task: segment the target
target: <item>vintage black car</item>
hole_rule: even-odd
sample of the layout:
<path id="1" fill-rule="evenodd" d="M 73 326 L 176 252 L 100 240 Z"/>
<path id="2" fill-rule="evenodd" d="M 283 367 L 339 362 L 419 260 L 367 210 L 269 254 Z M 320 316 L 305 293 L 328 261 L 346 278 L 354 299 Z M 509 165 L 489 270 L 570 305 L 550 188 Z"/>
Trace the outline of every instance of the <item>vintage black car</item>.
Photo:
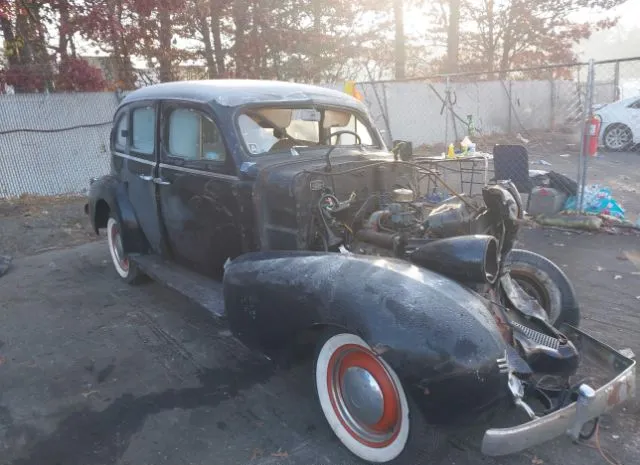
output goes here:
<path id="1" fill-rule="evenodd" d="M 544 257 L 513 247 L 524 212 L 520 194 L 507 179 L 485 186 L 478 197 L 456 194 L 435 205 L 423 193 L 418 174 L 438 176 L 401 144 L 389 151 L 362 103 L 340 92 L 314 86 L 268 81 L 219 80 L 159 84 L 126 95 L 116 111 L 111 139 L 111 174 L 92 181 L 86 210 L 96 231 L 106 228 L 115 271 L 131 284 L 150 276 L 178 290 L 226 321 L 235 336 L 248 346 L 277 361 L 295 355 L 313 357 L 317 399 L 329 425 L 345 447 L 361 459 L 377 463 L 395 462 L 415 453 L 439 448 L 435 427 L 479 421 L 502 406 L 514 406 L 527 420 L 512 427 L 487 429 L 482 442 L 482 452 L 493 456 L 513 453 L 566 433 L 575 439 L 587 434 L 590 422 L 635 394 L 635 363 L 632 355 L 615 350 L 577 329 L 580 317 L 576 295 L 564 272 Z M 585 378 L 588 364 L 598 376 Z"/>

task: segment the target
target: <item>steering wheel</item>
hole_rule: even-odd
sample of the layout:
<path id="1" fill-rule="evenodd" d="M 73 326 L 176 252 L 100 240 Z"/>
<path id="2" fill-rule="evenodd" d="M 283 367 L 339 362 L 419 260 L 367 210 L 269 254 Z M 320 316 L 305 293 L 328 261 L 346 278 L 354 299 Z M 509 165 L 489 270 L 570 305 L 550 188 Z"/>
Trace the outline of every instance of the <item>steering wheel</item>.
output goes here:
<path id="1" fill-rule="evenodd" d="M 344 134 L 350 134 L 354 136 L 355 136 L 358 145 L 362 145 L 362 141 L 360 136 L 355 132 L 350 130 L 341 130 L 331 134 L 330 134 L 325 138 L 323 142 L 325 143 L 330 142 L 333 137 L 338 136 L 338 137 Z M 337 143 L 339 139 L 335 142 Z"/>

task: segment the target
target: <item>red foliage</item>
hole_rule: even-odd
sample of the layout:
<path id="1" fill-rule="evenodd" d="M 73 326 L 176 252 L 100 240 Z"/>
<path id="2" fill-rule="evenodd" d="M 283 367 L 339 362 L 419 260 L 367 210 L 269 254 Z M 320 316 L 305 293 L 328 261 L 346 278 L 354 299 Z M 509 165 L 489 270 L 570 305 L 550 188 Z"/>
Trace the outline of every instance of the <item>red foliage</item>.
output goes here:
<path id="1" fill-rule="evenodd" d="M 12 10 L 11 1 L 9 0 L 0 0 L 0 18 L 11 18 L 13 13 Z"/>
<path id="2" fill-rule="evenodd" d="M 13 66 L 4 71 L 4 83 L 9 86 L 13 86 L 18 92 L 42 92 L 46 87 L 46 80 L 41 67 L 36 65 L 23 65 L 19 66 Z"/>
<path id="3" fill-rule="evenodd" d="M 57 91 L 85 91 L 89 92 L 94 91 L 103 91 L 108 85 L 103 77 L 101 70 L 92 66 L 85 60 L 70 57 L 63 60 L 59 66 L 55 82 L 55 87 Z"/>
<path id="4" fill-rule="evenodd" d="M 76 58 L 66 58 L 57 66 L 57 72 L 52 74 L 49 68 L 37 65 L 30 65 L 12 66 L 5 70 L 0 70 L 0 93 L 6 92 L 6 86 L 13 86 L 16 92 L 23 93 L 42 92 L 46 89 L 49 80 L 53 81 L 49 88 L 54 91 L 65 92 L 83 91 L 88 92 L 106 90 L 107 84 L 100 69 L 93 67 L 84 60 Z"/>

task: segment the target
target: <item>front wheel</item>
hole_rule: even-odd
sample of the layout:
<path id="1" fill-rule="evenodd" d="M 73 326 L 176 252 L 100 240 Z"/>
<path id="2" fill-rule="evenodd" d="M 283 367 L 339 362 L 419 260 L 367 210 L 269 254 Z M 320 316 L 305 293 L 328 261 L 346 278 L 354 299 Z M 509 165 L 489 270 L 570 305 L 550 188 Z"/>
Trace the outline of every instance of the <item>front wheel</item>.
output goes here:
<path id="1" fill-rule="evenodd" d="M 506 260 L 511 276 L 529 296 L 537 300 L 540 305 L 548 315 L 549 321 L 553 326 L 558 327 L 564 322 L 576 327 L 580 324 L 580 309 L 575 291 L 568 277 L 556 264 L 543 256 L 527 250 L 513 249 L 508 255 Z"/>
<path id="2" fill-rule="evenodd" d="M 110 216 L 108 220 L 107 227 L 108 246 L 114 267 L 119 276 L 129 284 L 137 284 L 143 282 L 145 277 L 143 273 L 138 268 L 128 257 L 124 252 L 122 240 L 122 229 L 118 219 L 114 216 Z"/>
<path id="3" fill-rule="evenodd" d="M 401 460 L 409 462 L 418 461 L 425 464 L 437 463 L 435 454 L 442 452 L 440 433 L 428 425 L 407 394 L 394 370 L 359 337 L 353 334 L 329 332 L 319 342 L 315 364 L 315 376 L 317 396 L 326 420 L 336 436 L 349 451 L 361 459 L 371 463 L 397 463 Z"/>

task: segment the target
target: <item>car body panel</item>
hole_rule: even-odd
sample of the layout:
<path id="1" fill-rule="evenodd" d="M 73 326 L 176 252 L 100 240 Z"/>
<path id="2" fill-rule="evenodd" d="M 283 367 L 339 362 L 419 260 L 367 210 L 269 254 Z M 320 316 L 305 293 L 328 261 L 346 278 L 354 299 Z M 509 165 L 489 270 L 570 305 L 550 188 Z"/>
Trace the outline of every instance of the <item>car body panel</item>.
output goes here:
<path id="1" fill-rule="evenodd" d="M 604 136 L 607 128 L 613 124 L 620 123 L 630 128 L 633 138 L 633 143 L 640 143 L 640 97 L 632 97 L 612 103 L 598 106 L 594 111 L 601 118 L 601 127 L 599 143 L 604 146 Z"/>
<path id="2" fill-rule="evenodd" d="M 290 343 L 298 333 L 318 325 L 328 325 L 356 333 L 381 353 L 399 375 L 405 388 L 420 405 L 430 421 L 440 423 L 467 421 L 507 396 L 506 374 L 500 371 L 498 360 L 505 357 L 506 345 L 486 304 L 475 294 L 453 280 L 400 260 L 349 254 L 281 251 L 244 254 L 226 266 L 223 287 L 227 321 L 234 334 L 249 347 L 272 355 Z"/>
<path id="3" fill-rule="evenodd" d="M 97 223 L 98 217 L 98 204 L 102 202 L 106 203 L 110 212 L 116 216 L 122 226 L 123 230 L 122 238 L 123 244 L 123 250 L 127 253 L 146 253 L 149 249 L 149 245 L 141 229 L 133 207 L 126 192 L 125 186 L 115 175 L 106 175 L 96 180 L 91 184 L 89 192 L 87 205 L 86 209 L 93 229 L 98 233 L 99 227 Z M 103 218 L 104 223 L 101 227 L 106 227 L 106 218 Z"/>

